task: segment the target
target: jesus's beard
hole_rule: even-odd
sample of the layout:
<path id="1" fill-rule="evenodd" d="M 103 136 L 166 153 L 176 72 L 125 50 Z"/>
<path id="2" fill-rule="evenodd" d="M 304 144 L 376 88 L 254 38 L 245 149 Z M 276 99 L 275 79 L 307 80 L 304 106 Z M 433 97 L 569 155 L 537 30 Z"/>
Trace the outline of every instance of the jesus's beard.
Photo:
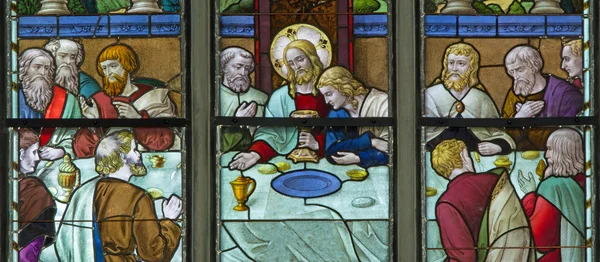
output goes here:
<path id="1" fill-rule="evenodd" d="M 313 80 L 315 74 L 314 73 L 312 70 L 299 69 L 299 70 L 295 72 L 296 76 L 295 78 L 297 84 L 301 85 L 305 84 Z M 304 74 L 300 75 L 301 72 L 304 72 Z"/>
<path id="2" fill-rule="evenodd" d="M 227 77 L 227 81 L 229 88 L 236 92 L 244 92 L 249 89 L 248 88 L 250 85 L 250 80 L 248 76 L 244 75 L 237 75 L 231 78 Z"/>
<path id="3" fill-rule="evenodd" d="M 528 96 L 531 92 L 533 88 L 533 83 L 530 82 L 526 80 L 520 79 L 514 81 L 514 90 L 516 95 L 523 96 Z"/>
<path id="4" fill-rule="evenodd" d="M 111 97 L 113 97 L 119 95 L 123 92 L 124 89 L 126 84 L 126 80 L 128 76 L 128 72 L 124 72 L 123 76 L 113 75 L 115 74 L 112 75 L 115 79 L 114 83 L 109 80 L 109 76 L 105 76 L 103 80 L 103 89 L 106 94 Z"/>
<path id="5" fill-rule="evenodd" d="M 77 69 L 75 65 L 72 64 L 62 63 L 57 70 L 55 79 L 55 83 L 63 87 L 72 94 L 77 96 L 79 92 L 79 78 Z"/>
<path id="6" fill-rule="evenodd" d="M 23 93 L 25 97 L 26 103 L 34 110 L 40 112 L 45 112 L 52 99 L 53 95 L 53 82 L 52 78 L 50 74 L 44 75 L 37 75 L 32 77 L 25 75 L 22 80 L 22 87 Z"/>
<path id="7" fill-rule="evenodd" d="M 452 89 L 458 92 L 460 92 L 466 88 L 468 83 L 468 77 L 464 74 L 449 72 L 448 70 L 443 77 L 444 85 L 447 89 Z M 449 78 L 451 78 L 453 74 L 455 74 L 459 76 L 459 80 L 453 80 Z"/>

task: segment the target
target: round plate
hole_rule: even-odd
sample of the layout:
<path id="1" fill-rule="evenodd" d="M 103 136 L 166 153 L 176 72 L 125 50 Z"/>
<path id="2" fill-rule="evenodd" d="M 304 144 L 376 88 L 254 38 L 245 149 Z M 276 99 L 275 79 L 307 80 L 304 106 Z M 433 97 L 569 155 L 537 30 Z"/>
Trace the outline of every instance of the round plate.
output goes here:
<path id="1" fill-rule="evenodd" d="M 333 174 L 318 170 L 306 169 L 308 170 L 298 170 L 280 175 L 271 181 L 271 187 L 277 192 L 286 196 L 302 198 L 315 198 L 331 194 L 339 190 L 341 186 L 341 182 L 339 178 Z"/>

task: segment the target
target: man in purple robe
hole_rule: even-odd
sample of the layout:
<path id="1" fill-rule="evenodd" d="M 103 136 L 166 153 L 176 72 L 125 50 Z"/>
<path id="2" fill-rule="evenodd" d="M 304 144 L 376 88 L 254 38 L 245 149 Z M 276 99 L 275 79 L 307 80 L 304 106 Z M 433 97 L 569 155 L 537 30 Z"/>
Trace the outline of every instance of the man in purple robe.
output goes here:
<path id="1" fill-rule="evenodd" d="M 584 98 L 582 92 L 575 86 L 562 79 L 552 75 L 542 73 L 543 60 L 538 50 L 530 46 L 521 45 L 513 48 L 505 57 L 505 65 L 507 73 L 513 78 L 513 87 L 509 90 L 504 103 L 502 114 L 504 118 L 525 118 L 548 117 L 575 117 L 582 111 L 584 104 Z M 517 144 L 517 150 L 545 150 L 545 143 L 548 137 L 555 129 L 547 128 L 533 128 L 529 130 L 512 130 L 508 131 Z"/>

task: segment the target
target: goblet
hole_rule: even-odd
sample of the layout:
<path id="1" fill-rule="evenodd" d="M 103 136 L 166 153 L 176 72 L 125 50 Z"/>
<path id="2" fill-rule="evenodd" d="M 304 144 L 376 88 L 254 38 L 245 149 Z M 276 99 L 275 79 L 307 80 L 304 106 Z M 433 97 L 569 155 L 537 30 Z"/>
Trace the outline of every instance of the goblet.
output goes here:
<path id="1" fill-rule="evenodd" d="M 313 162 L 318 163 L 319 159 L 315 151 L 308 148 L 302 148 L 298 147 L 292 151 L 287 157 L 287 158 L 292 160 L 294 163 L 303 162 Z M 318 118 L 319 116 L 318 112 L 314 110 L 297 110 L 291 113 L 291 117 L 296 118 Z M 310 127 L 299 127 L 299 133 L 305 132 L 310 133 L 313 129 Z M 302 145 L 299 141 L 298 146 Z"/>
<path id="2" fill-rule="evenodd" d="M 58 200 L 65 203 L 69 202 L 71 195 L 71 193 L 75 187 L 79 187 L 81 183 L 80 182 L 81 180 L 80 171 L 72 162 L 70 154 L 66 154 L 63 158 L 63 162 L 59 166 L 58 183 L 62 188 L 64 192 L 64 195 L 57 197 Z"/>
<path id="3" fill-rule="evenodd" d="M 238 176 L 235 180 L 230 182 L 233 190 L 234 195 L 238 203 L 233 209 L 237 211 L 244 211 L 250 209 L 245 204 L 250 196 L 253 192 L 256 186 L 256 181 L 250 177 Z M 250 189 L 249 188 L 250 185 L 252 185 Z"/>

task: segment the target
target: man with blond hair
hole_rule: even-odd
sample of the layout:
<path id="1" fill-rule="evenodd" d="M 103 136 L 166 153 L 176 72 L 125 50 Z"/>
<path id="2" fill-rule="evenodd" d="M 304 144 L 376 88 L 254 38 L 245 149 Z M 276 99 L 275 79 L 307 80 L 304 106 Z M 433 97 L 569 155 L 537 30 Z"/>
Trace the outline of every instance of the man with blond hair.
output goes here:
<path id="1" fill-rule="evenodd" d="M 561 64 L 561 69 L 568 73 L 567 81 L 571 83 L 581 89 L 583 88 L 582 80 L 583 72 L 583 39 L 576 39 L 563 43 L 561 54 L 562 61 Z"/>
<path id="2" fill-rule="evenodd" d="M 316 82 L 324 67 L 317 53 L 315 45 L 311 41 L 301 39 L 290 42 L 283 51 L 284 57 L 283 62 L 287 70 L 288 85 L 284 85 L 271 94 L 265 109 L 265 117 L 275 117 L 288 118 L 295 110 L 316 110 L 321 118 L 325 118 L 327 114 L 327 107 L 323 97 L 316 88 Z M 325 136 L 319 129 L 315 129 L 311 132 L 298 132 L 297 127 L 269 127 L 263 126 L 258 128 L 254 135 L 253 142 L 247 152 L 242 152 L 234 156 L 232 161 L 228 165 L 230 169 L 245 170 L 259 162 L 264 163 L 276 156 L 288 154 L 297 147 L 310 149 L 317 152 L 317 156 L 321 157 L 325 156 Z"/>
<path id="3" fill-rule="evenodd" d="M 144 176 L 146 172 L 132 131 L 122 130 L 104 137 L 100 142 L 95 153 L 95 170 L 100 175 L 87 181 L 75 191 L 64 213 L 58 232 L 55 250 L 60 261 L 137 261 L 134 252 L 144 261 L 170 261 L 179 245 L 182 231 L 176 221 L 182 212 L 182 200 L 174 194 L 168 199 L 163 199 L 162 204 L 163 219 L 159 219 L 155 212 L 154 201 L 144 189 L 128 182 L 134 176 Z M 72 239 L 79 239 L 75 243 Z"/>
<path id="4" fill-rule="evenodd" d="M 169 95 L 169 89 L 136 82 L 133 76 L 139 68 L 138 56 L 130 46 L 123 44 L 112 44 L 102 50 L 97 59 L 97 71 L 103 79 L 102 92 L 98 92 L 86 101 L 82 99 L 82 114 L 88 118 L 112 119 L 116 118 L 137 119 L 176 117 L 176 108 Z M 133 132 L 137 140 L 144 149 L 159 151 L 170 149 L 176 142 L 178 138 L 171 128 L 134 128 Z M 91 157 L 99 140 L 105 134 L 98 129 L 80 129 L 76 137 L 74 146 L 76 155 L 80 157 Z"/>
<path id="5" fill-rule="evenodd" d="M 493 101 L 479 81 L 478 77 L 480 57 L 478 51 L 471 45 L 464 43 L 456 43 L 449 46 L 446 50 L 443 61 L 443 68 L 440 78 L 425 90 L 424 98 L 425 102 L 425 117 L 444 118 L 499 118 L 499 114 Z M 469 151 L 477 151 L 483 155 L 508 154 L 515 146 L 514 141 L 503 131 L 497 128 L 483 128 L 477 127 L 461 128 L 427 127 L 426 132 L 427 149 L 432 150 L 440 141 L 453 138 L 461 138 L 466 144 Z"/>
<path id="6" fill-rule="evenodd" d="M 505 169 L 501 168 L 492 170 L 485 173 L 476 173 L 472 159 L 465 143 L 459 140 L 452 139 L 440 142 L 431 154 L 431 165 L 437 174 L 450 181 L 445 192 L 439 198 L 436 205 L 436 217 L 439 227 L 441 241 L 447 255 L 446 261 L 534 261 L 534 254 L 528 249 L 517 248 L 531 245 L 530 231 L 528 227 L 527 219 Z"/>
<path id="7" fill-rule="evenodd" d="M 551 261 L 585 261 L 585 249 L 579 248 L 555 248 L 559 246 L 578 247 L 585 246 L 585 181 L 584 168 L 585 164 L 583 139 L 580 132 L 570 128 L 562 128 L 553 132 L 548 138 L 545 156 L 548 165 L 538 186 L 531 172 L 527 178 L 520 173 L 518 180 L 521 190 L 526 193 L 522 200 L 523 206 L 531 224 L 531 229 L 537 249 L 542 255 L 538 261 L 544 262 Z"/>
<path id="8" fill-rule="evenodd" d="M 326 102 L 332 109 L 329 113 L 328 118 L 348 118 L 371 117 L 388 117 L 388 94 L 373 88 L 368 88 L 354 78 L 350 71 L 340 66 L 334 66 L 324 71 L 317 83 L 317 87 L 324 97 Z M 376 165 L 384 165 L 389 163 L 388 148 L 389 131 L 387 127 L 349 127 L 345 128 L 335 127 L 328 127 L 326 134 L 326 155 L 328 160 L 335 164 L 357 164 L 365 168 Z"/>

